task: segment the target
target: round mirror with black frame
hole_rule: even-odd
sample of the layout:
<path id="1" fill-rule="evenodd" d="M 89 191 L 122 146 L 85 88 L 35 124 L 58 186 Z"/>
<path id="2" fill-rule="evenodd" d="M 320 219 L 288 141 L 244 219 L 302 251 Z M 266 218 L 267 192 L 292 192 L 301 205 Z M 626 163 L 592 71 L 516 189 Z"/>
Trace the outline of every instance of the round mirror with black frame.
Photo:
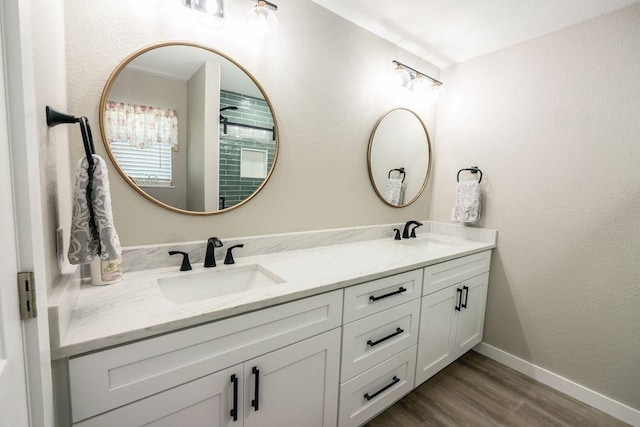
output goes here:
<path id="1" fill-rule="evenodd" d="M 113 71 L 104 88 L 100 103 L 100 127 L 106 151 L 121 176 L 140 194 L 157 205 L 176 212 L 195 215 L 207 215 L 225 212 L 240 206 L 256 195 L 264 186 L 273 172 L 278 154 L 278 127 L 270 100 L 259 83 L 245 68 L 229 57 L 209 47 L 189 42 L 168 42 L 148 46 L 128 56 Z"/>
<path id="2" fill-rule="evenodd" d="M 397 208 L 408 206 L 417 200 L 424 190 L 429 177 L 431 166 L 431 147 L 429 135 L 425 124 L 415 112 L 404 108 L 396 108 L 382 115 L 375 125 L 369 141 L 368 154 L 368 166 L 369 176 L 374 190 L 381 200 L 388 205 Z"/>

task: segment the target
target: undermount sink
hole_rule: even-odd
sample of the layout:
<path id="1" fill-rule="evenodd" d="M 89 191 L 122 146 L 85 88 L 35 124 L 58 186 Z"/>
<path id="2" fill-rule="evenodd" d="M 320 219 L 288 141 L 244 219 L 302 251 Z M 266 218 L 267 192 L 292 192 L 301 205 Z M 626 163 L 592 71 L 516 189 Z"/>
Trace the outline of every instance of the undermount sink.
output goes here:
<path id="1" fill-rule="evenodd" d="M 416 237 L 418 238 L 402 239 L 399 243 L 411 246 L 419 246 L 426 249 L 442 249 L 456 247 L 461 245 L 461 243 L 443 240 L 433 238 L 429 237 Z"/>
<path id="2" fill-rule="evenodd" d="M 181 304 L 238 293 L 245 291 L 259 289 L 285 283 L 283 279 L 257 264 L 224 268 L 224 267 L 202 272 L 195 272 L 182 275 L 158 279 L 157 281 L 162 294 L 166 300 L 174 304 Z"/>

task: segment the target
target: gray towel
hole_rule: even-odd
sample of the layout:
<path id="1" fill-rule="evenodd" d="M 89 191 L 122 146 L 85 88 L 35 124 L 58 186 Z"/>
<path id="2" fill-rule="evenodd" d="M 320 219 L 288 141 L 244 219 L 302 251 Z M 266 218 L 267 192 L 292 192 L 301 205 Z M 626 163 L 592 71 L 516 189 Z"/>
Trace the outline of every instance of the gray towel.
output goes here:
<path id="1" fill-rule="evenodd" d="M 457 185 L 455 206 L 452 211 L 452 215 L 451 220 L 466 223 L 476 223 L 480 217 L 480 186 L 478 181 L 460 181 Z"/>
<path id="2" fill-rule="evenodd" d="M 402 180 L 397 178 L 389 178 L 386 184 L 385 193 L 385 198 L 387 202 L 395 206 L 400 206 L 403 202 L 404 192 Z"/>
<path id="3" fill-rule="evenodd" d="M 89 184 L 89 165 L 86 158 L 81 159 L 76 166 L 76 173 L 73 194 L 72 219 L 68 257 L 71 264 L 81 264 L 91 262 L 97 254 L 101 259 L 109 261 L 121 258 L 121 245 L 113 221 L 107 168 L 104 160 L 99 155 L 93 155 L 94 167 L 91 182 L 91 200 L 88 202 L 86 189 Z"/>

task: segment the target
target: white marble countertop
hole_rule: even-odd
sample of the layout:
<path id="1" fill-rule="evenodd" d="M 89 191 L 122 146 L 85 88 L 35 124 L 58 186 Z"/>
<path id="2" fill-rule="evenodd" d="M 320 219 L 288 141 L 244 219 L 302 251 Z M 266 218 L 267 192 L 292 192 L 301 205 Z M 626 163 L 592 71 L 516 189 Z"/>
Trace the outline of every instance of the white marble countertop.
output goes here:
<path id="1" fill-rule="evenodd" d="M 496 244 L 469 240 L 431 233 L 423 233 L 416 239 L 398 241 L 391 239 L 372 240 L 286 252 L 245 257 L 236 254 L 236 264 L 232 266 L 219 265 L 219 269 L 252 264 L 259 264 L 284 279 L 287 283 L 174 306 L 164 298 L 157 283 L 157 278 L 205 271 L 201 264 L 193 265 L 192 272 L 181 272 L 175 267 L 127 273 L 124 280 L 117 284 L 102 286 L 82 285 L 70 321 L 59 346 L 52 349 L 52 359 L 59 359 L 132 341 L 318 294 L 430 265 L 493 248 Z M 429 239 L 436 239 L 448 244 L 442 245 L 429 244 Z"/>

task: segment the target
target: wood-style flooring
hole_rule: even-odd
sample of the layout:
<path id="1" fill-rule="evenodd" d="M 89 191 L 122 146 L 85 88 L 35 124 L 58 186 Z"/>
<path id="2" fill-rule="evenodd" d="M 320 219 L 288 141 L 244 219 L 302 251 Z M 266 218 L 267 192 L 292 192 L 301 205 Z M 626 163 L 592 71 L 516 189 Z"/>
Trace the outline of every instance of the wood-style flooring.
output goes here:
<path id="1" fill-rule="evenodd" d="M 368 423 L 365 427 L 481 426 L 554 426 L 607 427 L 628 426 L 627 424 L 532 379 L 514 370 L 477 353 L 472 350 L 421 385 Z"/>

